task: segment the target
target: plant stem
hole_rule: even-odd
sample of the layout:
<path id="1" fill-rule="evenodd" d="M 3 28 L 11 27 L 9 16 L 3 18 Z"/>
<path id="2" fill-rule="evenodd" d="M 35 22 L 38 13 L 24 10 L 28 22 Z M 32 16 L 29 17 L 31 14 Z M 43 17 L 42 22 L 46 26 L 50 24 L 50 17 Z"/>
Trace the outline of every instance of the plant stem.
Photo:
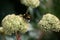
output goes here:
<path id="1" fill-rule="evenodd" d="M 5 34 L 2 34 L 2 40 L 7 40 L 5 38 Z"/>
<path id="2" fill-rule="evenodd" d="M 45 33 L 46 32 L 42 31 L 40 32 L 40 36 L 38 40 L 41 40 Z"/>
<path id="3" fill-rule="evenodd" d="M 20 35 L 20 34 L 16 32 L 16 40 L 21 40 Z"/>
<path id="4" fill-rule="evenodd" d="M 27 10 L 26 9 L 26 14 L 28 14 L 29 8 L 29 6 Z"/>

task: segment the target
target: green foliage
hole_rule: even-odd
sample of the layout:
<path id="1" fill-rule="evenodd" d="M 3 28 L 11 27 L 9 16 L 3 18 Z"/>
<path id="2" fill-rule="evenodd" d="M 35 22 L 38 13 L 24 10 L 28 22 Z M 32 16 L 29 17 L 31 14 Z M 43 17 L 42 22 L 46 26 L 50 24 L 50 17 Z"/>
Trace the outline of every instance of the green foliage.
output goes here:
<path id="1" fill-rule="evenodd" d="M 53 0 L 53 9 L 56 16 L 59 17 L 60 20 L 60 0 Z"/>

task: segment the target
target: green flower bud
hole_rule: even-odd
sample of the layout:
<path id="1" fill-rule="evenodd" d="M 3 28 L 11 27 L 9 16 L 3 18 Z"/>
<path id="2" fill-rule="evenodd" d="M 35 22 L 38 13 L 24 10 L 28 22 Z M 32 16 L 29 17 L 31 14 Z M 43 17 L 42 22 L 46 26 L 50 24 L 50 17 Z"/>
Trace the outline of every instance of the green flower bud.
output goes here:
<path id="1" fill-rule="evenodd" d="M 34 8 L 38 7 L 40 5 L 40 1 L 38 0 L 21 0 L 21 3 L 26 5 L 27 6 Z"/>
<path id="2" fill-rule="evenodd" d="M 38 25 L 41 30 L 48 31 L 59 31 L 60 29 L 60 23 L 59 19 L 55 16 L 49 13 L 48 13 L 44 15 L 43 15 L 42 19 L 39 21 Z"/>

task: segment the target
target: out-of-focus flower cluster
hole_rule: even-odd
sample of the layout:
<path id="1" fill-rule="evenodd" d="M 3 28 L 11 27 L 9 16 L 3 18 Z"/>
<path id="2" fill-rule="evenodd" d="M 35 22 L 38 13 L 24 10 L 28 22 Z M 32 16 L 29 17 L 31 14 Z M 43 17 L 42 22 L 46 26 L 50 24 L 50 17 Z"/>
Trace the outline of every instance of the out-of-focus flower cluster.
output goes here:
<path id="1" fill-rule="evenodd" d="M 40 1 L 38 0 L 21 0 L 21 3 L 27 6 L 34 8 L 38 7 L 40 5 Z"/>
<path id="2" fill-rule="evenodd" d="M 40 29 L 46 31 L 54 31 L 58 32 L 60 29 L 60 23 L 59 19 L 55 16 L 49 13 L 48 13 L 44 15 L 43 16 L 41 20 L 40 20 L 38 24 Z"/>
<path id="3" fill-rule="evenodd" d="M 2 20 L 2 24 L 5 34 L 8 34 L 9 35 L 18 31 L 22 33 L 28 32 L 27 31 L 28 27 L 27 23 L 23 18 L 23 17 L 13 14 L 12 15 L 8 15 Z"/>

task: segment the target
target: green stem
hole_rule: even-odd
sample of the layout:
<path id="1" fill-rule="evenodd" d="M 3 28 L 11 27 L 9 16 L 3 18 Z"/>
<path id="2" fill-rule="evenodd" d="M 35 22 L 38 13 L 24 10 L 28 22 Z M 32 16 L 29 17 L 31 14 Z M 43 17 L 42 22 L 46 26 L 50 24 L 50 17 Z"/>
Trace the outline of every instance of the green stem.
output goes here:
<path id="1" fill-rule="evenodd" d="M 2 34 L 2 40 L 7 40 L 5 38 L 5 34 Z"/>

